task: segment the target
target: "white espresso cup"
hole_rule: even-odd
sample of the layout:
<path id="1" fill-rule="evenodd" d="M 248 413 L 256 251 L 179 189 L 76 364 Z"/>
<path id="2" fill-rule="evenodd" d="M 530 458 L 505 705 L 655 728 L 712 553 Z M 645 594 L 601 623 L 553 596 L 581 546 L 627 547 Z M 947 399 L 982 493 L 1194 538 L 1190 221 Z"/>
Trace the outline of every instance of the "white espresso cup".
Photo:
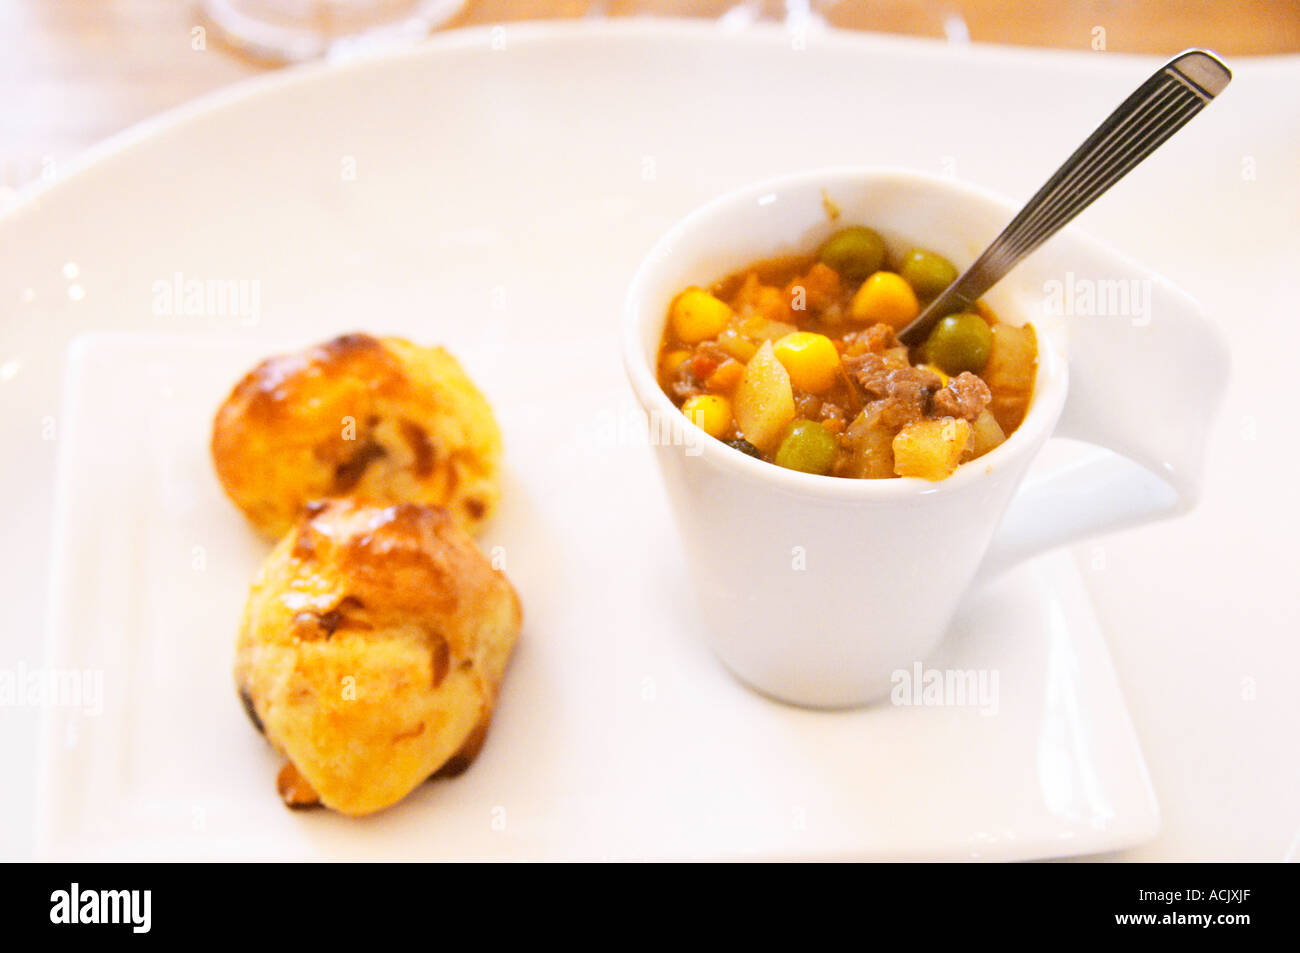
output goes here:
<path id="1" fill-rule="evenodd" d="M 1194 301 L 1164 280 L 1079 234 L 1067 230 L 1022 263 L 984 298 L 1003 322 L 1035 324 L 1040 349 L 1036 385 L 1026 418 L 1003 444 L 937 483 L 913 478 L 858 480 L 802 473 L 754 459 L 694 430 L 683 440 L 657 440 L 655 448 L 713 650 L 738 677 L 764 694 L 816 708 L 860 705 L 888 696 L 893 673 L 924 660 L 939 645 L 967 588 L 1028 556 L 1090 535 L 1184 512 L 1198 497 L 1206 436 L 1227 378 L 1227 350 Z M 811 252 L 840 227 L 865 224 L 882 234 L 893 254 L 921 246 L 966 267 L 1017 211 L 1013 204 L 949 180 L 894 170 L 838 168 L 789 176 L 728 193 L 686 217 L 654 246 L 633 278 L 625 313 L 624 346 L 627 373 L 656 435 L 692 428 L 656 381 L 656 358 L 672 299 L 688 285 L 706 286 L 761 259 Z M 1021 488 L 1029 464 L 1051 436 L 1074 438 L 1103 448 Z"/>

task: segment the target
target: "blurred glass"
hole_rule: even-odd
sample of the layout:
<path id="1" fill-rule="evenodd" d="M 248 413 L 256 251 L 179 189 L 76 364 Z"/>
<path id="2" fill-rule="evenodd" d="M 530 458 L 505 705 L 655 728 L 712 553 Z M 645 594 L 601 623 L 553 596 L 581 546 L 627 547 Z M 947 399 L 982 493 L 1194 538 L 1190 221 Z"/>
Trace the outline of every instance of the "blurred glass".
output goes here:
<path id="1" fill-rule="evenodd" d="M 227 42 L 255 57 L 281 61 L 296 61 L 352 54 L 414 42 L 455 15 L 466 0 L 199 0 L 205 15 Z"/>
<path id="2" fill-rule="evenodd" d="M 777 21 L 798 32 L 827 27 L 938 38 L 954 43 L 968 42 L 1050 47 L 1095 52 L 1147 53 L 1168 56 L 1191 45 L 1212 45 L 1221 53 L 1237 55 L 1293 52 L 1300 49 L 1300 0 L 1076 0 L 1066 3 L 1045 3 L 1041 0 L 198 0 L 212 25 L 233 45 L 261 58 L 280 61 L 300 60 L 417 40 L 434 28 L 500 24 L 528 20 L 641 17 L 645 16 L 716 20 L 722 29 L 738 29 L 760 21 Z"/>

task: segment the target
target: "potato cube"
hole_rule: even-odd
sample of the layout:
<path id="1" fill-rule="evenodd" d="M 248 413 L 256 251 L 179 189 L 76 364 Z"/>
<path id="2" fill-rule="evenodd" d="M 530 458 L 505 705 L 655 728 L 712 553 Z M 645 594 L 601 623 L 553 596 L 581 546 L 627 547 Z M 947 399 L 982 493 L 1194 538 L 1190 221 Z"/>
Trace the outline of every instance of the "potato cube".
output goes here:
<path id="1" fill-rule="evenodd" d="M 973 459 L 981 456 L 998 446 L 1006 439 L 1003 431 L 991 411 L 985 408 L 972 424 L 972 438 L 968 445 L 964 459 Z"/>
<path id="2" fill-rule="evenodd" d="M 835 471 L 838 476 L 863 479 L 880 479 L 894 476 L 894 460 L 892 446 L 894 432 L 883 424 L 876 415 L 870 416 L 864 411 L 857 416 L 845 432 L 842 444 L 845 449 Z"/>
<path id="3" fill-rule="evenodd" d="M 898 476 L 915 477 L 933 481 L 943 480 L 954 472 L 971 437 L 972 430 L 970 424 L 962 419 L 951 418 L 927 419 L 916 420 L 907 425 L 897 434 L 892 443 L 895 471 Z"/>
<path id="4" fill-rule="evenodd" d="M 989 358 L 981 374 L 992 391 L 993 397 L 991 410 L 1003 432 L 1010 432 L 1017 428 L 1025 416 L 1033 391 L 1037 362 L 1037 343 L 1034 328 L 1030 325 L 1019 327 L 999 322 L 992 327 L 992 343 Z"/>
<path id="5" fill-rule="evenodd" d="M 765 342 L 748 364 L 733 397 L 733 410 L 737 426 L 744 438 L 764 453 L 774 451 L 784 429 L 795 417 L 796 412 L 790 378 L 787 371 L 776 357 L 771 342 Z"/>

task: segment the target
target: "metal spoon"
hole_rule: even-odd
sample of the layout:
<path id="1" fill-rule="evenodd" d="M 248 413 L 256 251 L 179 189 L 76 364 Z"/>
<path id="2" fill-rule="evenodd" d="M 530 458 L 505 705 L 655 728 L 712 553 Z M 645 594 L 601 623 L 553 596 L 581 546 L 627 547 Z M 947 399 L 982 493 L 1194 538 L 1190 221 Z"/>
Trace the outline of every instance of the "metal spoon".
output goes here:
<path id="1" fill-rule="evenodd" d="M 924 309 L 922 313 L 899 333 L 899 339 L 910 346 L 922 343 L 935 323 L 946 315 L 972 308 L 974 302 L 1012 269 L 1169 138 L 1225 88 L 1232 73 L 1214 54 L 1201 49 L 1192 49 L 1177 55 L 1153 74 L 1109 116 L 1040 189 L 971 266 Z"/>

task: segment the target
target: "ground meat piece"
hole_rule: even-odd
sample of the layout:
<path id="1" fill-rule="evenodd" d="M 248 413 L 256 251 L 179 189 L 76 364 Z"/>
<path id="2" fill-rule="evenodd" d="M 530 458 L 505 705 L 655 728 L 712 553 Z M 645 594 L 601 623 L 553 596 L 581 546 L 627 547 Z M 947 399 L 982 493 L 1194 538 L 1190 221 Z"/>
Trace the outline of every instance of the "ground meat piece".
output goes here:
<path id="1" fill-rule="evenodd" d="M 830 401 L 824 401 L 821 406 L 819 412 L 819 416 L 822 421 L 829 421 L 836 420 L 847 421 L 847 415 L 845 410 L 837 404 Z"/>
<path id="2" fill-rule="evenodd" d="M 822 399 L 815 395 L 796 391 L 795 402 L 796 413 L 798 417 L 805 419 L 818 419 L 822 405 Z"/>
<path id="3" fill-rule="evenodd" d="M 961 418 L 973 422 L 990 403 L 992 398 L 990 389 L 981 378 L 969 372 L 963 372 L 950 380 L 947 385 L 934 394 L 931 408 L 934 415 Z"/>
<path id="4" fill-rule="evenodd" d="M 844 358 L 844 364 L 865 395 L 868 410 L 877 416 L 886 427 L 901 427 L 928 414 L 932 395 L 940 388 L 941 380 L 937 375 L 927 369 L 911 366 L 901 366 L 887 361 L 875 352 Z"/>
<path id="5" fill-rule="evenodd" d="M 834 305 L 842 292 L 840 274 L 823 263 L 818 262 L 813 264 L 807 273 L 789 283 L 785 290 L 787 299 L 793 301 L 799 289 L 803 289 L 805 310 L 816 313 L 824 311 Z"/>
<path id="6" fill-rule="evenodd" d="M 706 341 L 696 347 L 693 356 L 682 363 L 688 365 L 690 373 L 698 380 L 703 382 L 723 363 L 731 357 L 714 341 Z"/>
<path id="7" fill-rule="evenodd" d="M 673 396 L 682 402 L 694 396 L 704 393 L 706 389 L 703 384 L 688 374 L 679 374 L 678 378 L 669 386 Z"/>
<path id="8" fill-rule="evenodd" d="M 867 402 L 863 411 L 881 426 L 895 431 L 925 416 L 925 406 L 918 401 L 892 397 Z"/>
<path id="9" fill-rule="evenodd" d="M 844 356 L 854 356 L 870 353 L 880 354 L 899 345 L 893 327 L 883 323 L 877 323 L 866 329 L 844 336 Z"/>
<path id="10" fill-rule="evenodd" d="M 705 393 L 707 389 L 706 382 L 708 377 L 716 368 L 729 359 L 729 355 L 715 342 L 707 341 L 697 346 L 689 357 L 682 361 L 676 372 L 675 378 L 669 385 L 672 395 L 683 402 L 691 397 Z"/>

